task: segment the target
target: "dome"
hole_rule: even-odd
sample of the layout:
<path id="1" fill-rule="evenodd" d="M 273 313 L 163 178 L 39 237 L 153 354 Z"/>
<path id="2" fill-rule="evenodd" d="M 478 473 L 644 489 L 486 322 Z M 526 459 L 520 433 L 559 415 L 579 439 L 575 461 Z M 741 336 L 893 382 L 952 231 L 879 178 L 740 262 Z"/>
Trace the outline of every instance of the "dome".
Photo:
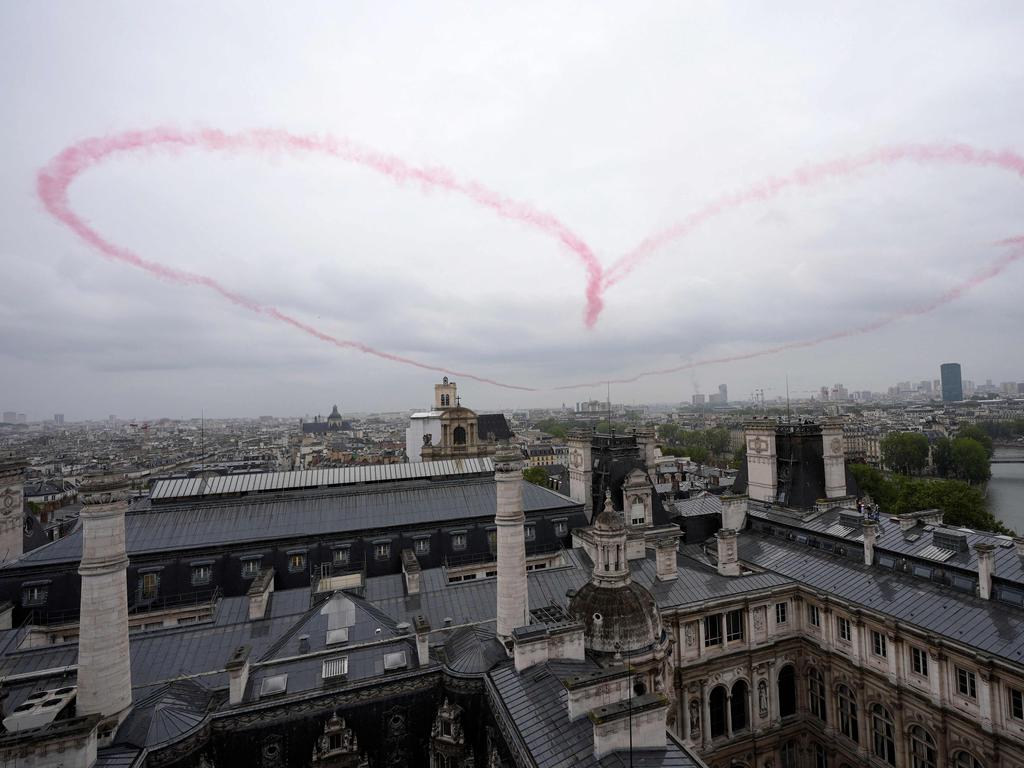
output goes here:
<path id="1" fill-rule="evenodd" d="M 621 515 L 615 512 L 613 508 L 610 492 L 606 492 L 605 502 L 603 510 L 597 516 L 594 520 L 594 526 L 596 530 L 604 532 L 612 532 L 625 531 L 625 525 Z"/>
<path id="2" fill-rule="evenodd" d="M 650 647 L 661 640 L 662 628 L 659 610 L 651 593 L 643 586 L 633 582 L 617 587 L 600 586 L 589 581 L 573 595 L 569 602 L 569 614 L 585 625 L 585 643 L 588 650 L 610 653 L 614 653 L 618 650 L 627 653 Z"/>

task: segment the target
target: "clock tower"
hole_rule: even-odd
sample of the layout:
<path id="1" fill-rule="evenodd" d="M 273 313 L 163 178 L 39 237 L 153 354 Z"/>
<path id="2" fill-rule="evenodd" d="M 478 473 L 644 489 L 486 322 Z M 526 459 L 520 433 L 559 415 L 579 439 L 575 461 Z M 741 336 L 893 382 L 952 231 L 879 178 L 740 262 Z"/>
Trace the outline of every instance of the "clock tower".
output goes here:
<path id="1" fill-rule="evenodd" d="M 0 563 L 15 559 L 23 554 L 24 538 L 24 471 L 27 463 L 11 454 L 0 454 Z"/>
<path id="2" fill-rule="evenodd" d="M 575 431 L 569 435 L 567 442 L 569 449 L 569 461 L 570 497 L 575 501 L 583 504 L 585 512 L 589 517 L 593 515 L 592 495 L 593 491 L 593 465 L 591 445 L 591 434 L 587 431 Z"/>

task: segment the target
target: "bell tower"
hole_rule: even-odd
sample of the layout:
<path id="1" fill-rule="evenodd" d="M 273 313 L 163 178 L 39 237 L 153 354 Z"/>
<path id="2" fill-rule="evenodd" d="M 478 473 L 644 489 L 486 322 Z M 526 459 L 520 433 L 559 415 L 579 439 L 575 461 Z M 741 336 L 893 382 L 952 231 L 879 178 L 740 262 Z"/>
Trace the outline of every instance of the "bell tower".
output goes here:
<path id="1" fill-rule="evenodd" d="M 434 410 L 441 410 L 457 406 L 457 386 L 453 380 L 451 383 L 446 375 L 440 384 L 434 384 L 435 393 Z"/>

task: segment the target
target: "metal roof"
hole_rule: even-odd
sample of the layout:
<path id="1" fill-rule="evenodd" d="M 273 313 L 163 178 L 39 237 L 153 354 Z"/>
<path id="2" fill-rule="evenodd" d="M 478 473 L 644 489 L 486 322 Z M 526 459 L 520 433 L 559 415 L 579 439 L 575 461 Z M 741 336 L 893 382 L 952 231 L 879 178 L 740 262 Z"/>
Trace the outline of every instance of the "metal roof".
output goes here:
<path id="1" fill-rule="evenodd" d="M 1019 664 L 1024 662 L 1024 612 L 1005 603 L 983 599 L 909 575 L 865 565 L 808 547 L 764 537 L 752 531 L 740 535 L 739 552 L 741 560 L 763 567 L 819 590 L 917 627 L 927 633 L 940 636 Z"/>
<path id="2" fill-rule="evenodd" d="M 352 535 L 356 532 L 397 528 L 407 531 L 416 527 L 493 516 L 496 502 L 494 478 L 481 477 L 441 483 L 422 481 L 375 488 L 370 493 L 351 488 L 321 492 L 301 491 L 296 493 L 190 505 L 174 505 L 126 515 L 125 522 L 128 557 L 149 553 L 316 536 Z M 81 526 L 66 537 L 34 550 L 4 566 L 8 568 L 60 562 L 77 562 L 81 555 Z M 578 509 L 579 505 L 569 498 L 522 480 L 524 511 L 530 512 Z"/>
<path id="3" fill-rule="evenodd" d="M 161 501 L 230 494 L 247 494 L 301 488 L 320 488 L 359 484 L 431 478 L 449 478 L 467 475 L 488 474 L 494 471 L 492 458 L 485 457 L 399 464 L 386 464 L 279 472 L 242 474 L 204 478 L 183 478 L 155 481 L 149 497 L 154 501 Z"/>

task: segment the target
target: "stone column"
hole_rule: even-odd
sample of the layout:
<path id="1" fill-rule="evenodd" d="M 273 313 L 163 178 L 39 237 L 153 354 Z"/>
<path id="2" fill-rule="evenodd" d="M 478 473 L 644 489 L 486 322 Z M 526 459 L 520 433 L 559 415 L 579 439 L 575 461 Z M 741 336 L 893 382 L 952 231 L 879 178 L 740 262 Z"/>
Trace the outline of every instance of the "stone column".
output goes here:
<path id="1" fill-rule="evenodd" d="M 932 649 L 927 650 L 928 666 L 928 674 L 929 686 L 932 703 L 937 707 L 943 706 L 940 679 L 940 656 L 938 652 Z"/>
<path id="2" fill-rule="evenodd" d="M 981 728 L 989 733 L 993 733 L 993 717 L 992 694 L 993 683 L 991 672 L 985 668 L 979 668 L 977 676 L 977 681 L 978 689 L 977 693 L 980 711 Z"/>
<path id="3" fill-rule="evenodd" d="M 703 747 L 706 749 L 710 746 L 711 740 L 711 724 L 709 698 L 706 680 L 701 680 L 700 688 L 702 727 L 701 731 Z"/>
<path id="4" fill-rule="evenodd" d="M 522 464 L 521 455 L 517 449 L 503 445 L 494 458 L 496 490 L 497 598 L 497 637 L 504 642 L 509 640 L 514 629 L 529 624 L 524 525 L 525 519 L 522 497 Z"/>
<path id="5" fill-rule="evenodd" d="M 125 516 L 128 494 L 127 482 L 124 478 L 101 477 L 83 482 L 81 489 L 83 508 L 81 512 L 83 548 L 79 571 L 81 578 L 81 607 L 77 683 L 77 715 L 95 714 L 120 720 L 132 704 L 126 571 L 128 564 L 125 539 Z"/>

